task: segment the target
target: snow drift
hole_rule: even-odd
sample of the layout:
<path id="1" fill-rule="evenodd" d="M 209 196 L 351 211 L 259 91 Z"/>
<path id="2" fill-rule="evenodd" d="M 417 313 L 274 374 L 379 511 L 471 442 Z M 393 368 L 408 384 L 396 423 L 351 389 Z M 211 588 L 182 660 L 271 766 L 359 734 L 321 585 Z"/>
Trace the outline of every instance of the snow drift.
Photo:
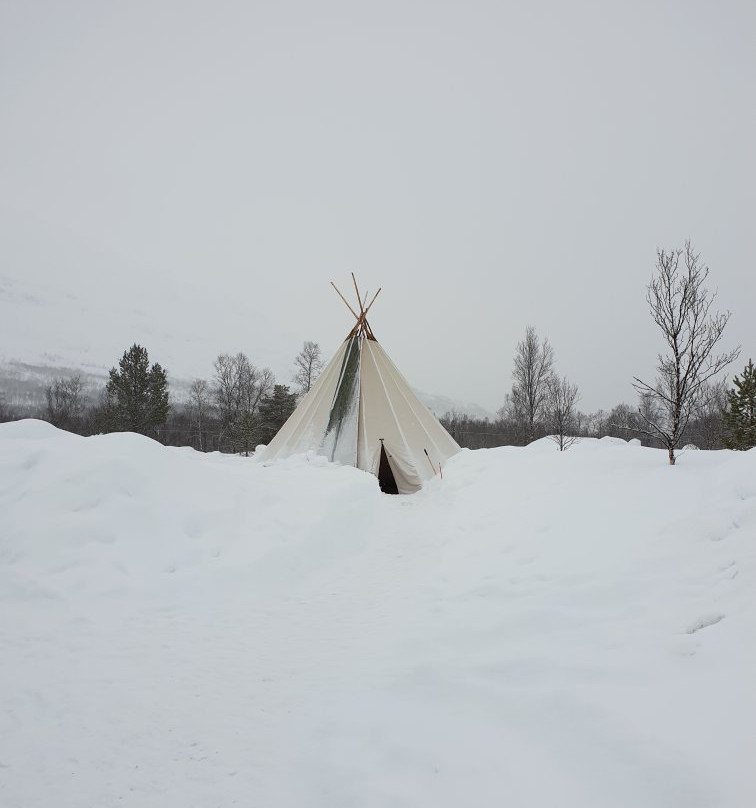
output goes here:
<path id="1" fill-rule="evenodd" d="M 561 455 L 548 440 L 527 447 L 461 452 L 427 488 L 413 497 L 383 497 L 373 476 L 309 455 L 269 465 L 248 459 L 169 449 L 130 433 L 82 439 L 33 420 L 0 427 L 0 805 L 30 808 L 97 806 L 446 806 L 477 805 L 615 807 L 756 805 L 754 722 L 756 707 L 756 452 L 689 452 L 671 469 L 662 453 L 613 439 L 587 440 Z"/>

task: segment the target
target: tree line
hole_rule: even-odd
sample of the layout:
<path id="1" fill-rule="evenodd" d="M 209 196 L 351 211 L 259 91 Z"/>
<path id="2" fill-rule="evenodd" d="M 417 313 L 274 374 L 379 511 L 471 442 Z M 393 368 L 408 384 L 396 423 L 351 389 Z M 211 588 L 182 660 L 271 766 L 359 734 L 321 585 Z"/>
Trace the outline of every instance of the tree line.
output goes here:
<path id="1" fill-rule="evenodd" d="M 689 444 L 704 449 L 756 447 L 756 374 L 751 360 L 729 388 L 721 373 L 739 356 L 740 348 L 717 352 L 731 313 L 711 311 L 716 295 L 705 287 L 709 271 L 688 241 L 682 249 L 658 250 L 656 265 L 646 296 L 651 318 L 660 331 L 665 349 L 658 355 L 656 377 L 651 381 L 632 377 L 638 399 L 634 407 L 622 402 L 608 412 L 583 413 L 578 409 L 579 387 L 556 370 L 554 347 L 530 325 L 515 349 L 511 389 L 493 421 L 455 412 L 447 413 L 439 420 L 462 447 L 476 448 L 526 444 L 548 435 L 564 451 L 581 437 L 637 438 L 647 445 L 665 448 L 673 466 L 679 449 Z M 34 413 L 59 427 L 85 435 L 117 431 L 131 431 L 147 435 L 167 445 L 191 446 L 199 450 L 249 454 L 259 443 L 269 443 L 295 408 L 299 398 L 309 391 L 323 367 L 320 346 L 308 340 L 294 360 L 293 388 L 277 382 L 270 368 L 257 366 L 242 352 L 217 356 L 211 378 L 193 380 L 187 401 L 172 401 L 166 372 L 159 363 L 150 364 L 146 348 L 136 344 L 127 349 L 94 402 L 87 395 L 80 377 L 57 378 L 47 386 L 44 412 Z M 0 421 L 13 420 L 20 415 L 4 405 L 0 395 Z"/>
<path id="2" fill-rule="evenodd" d="M 213 376 L 209 379 L 196 379 L 190 384 L 188 400 L 173 400 L 166 370 L 157 362 L 151 364 L 147 348 L 133 344 L 110 371 L 107 382 L 99 392 L 87 391 L 79 375 L 54 379 L 45 389 L 45 406 L 38 412 L 29 413 L 68 431 L 83 435 L 128 431 L 148 436 L 166 445 L 191 446 L 201 451 L 218 451 L 249 454 L 259 443 L 268 443 L 295 409 L 298 398 L 308 392 L 322 368 L 321 350 L 317 343 L 307 341 L 294 361 L 293 391 L 289 385 L 278 384 L 270 368 L 258 368 L 243 352 L 219 355 L 213 363 Z M 10 421 L 22 417 L 0 399 L 0 421 Z"/>
<path id="3" fill-rule="evenodd" d="M 513 385 L 494 421 L 476 419 L 457 413 L 448 413 L 440 420 L 460 445 L 477 448 L 506 444 L 523 445 L 547 435 L 564 451 L 581 437 L 632 437 L 667 450 L 670 465 L 674 465 L 680 447 L 748 449 L 756 445 L 756 377 L 751 359 L 730 389 L 720 373 L 739 357 L 740 347 L 719 353 L 718 348 L 731 314 L 711 311 L 716 295 L 706 288 L 709 269 L 687 241 L 683 248 L 657 251 L 657 263 L 645 296 L 653 322 L 660 330 L 665 348 L 657 357 L 657 374 L 653 381 L 632 377 L 639 400 L 634 408 L 622 402 L 609 412 L 586 414 L 577 410 L 578 387 L 555 371 L 554 351 L 547 339 L 540 339 L 534 326 L 528 326 L 523 340 L 517 344 L 512 375 Z"/>

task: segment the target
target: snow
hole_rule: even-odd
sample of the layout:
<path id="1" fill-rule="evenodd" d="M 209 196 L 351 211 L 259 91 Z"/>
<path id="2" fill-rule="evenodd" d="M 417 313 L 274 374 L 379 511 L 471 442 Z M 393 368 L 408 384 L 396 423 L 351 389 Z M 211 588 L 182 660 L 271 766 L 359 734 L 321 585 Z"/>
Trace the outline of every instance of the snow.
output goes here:
<path id="1" fill-rule="evenodd" d="M 527 447 L 460 452 L 428 487 L 413 497 L 384 497 L 373 477 L 308 454 L 277 463 L 169 448 L 128 433 L 81 439 L 34 420 L 0 426 L 0 805 L 28 808 L 242 806 L 425 806 L 495 805 L 596 808 L 745 807 L 756 804 L 756 686 L 756 452 L 685 452 L 671 469 L 663 453 L 614 439 L 584 440 L 563 454 L 547 439 Z"/>

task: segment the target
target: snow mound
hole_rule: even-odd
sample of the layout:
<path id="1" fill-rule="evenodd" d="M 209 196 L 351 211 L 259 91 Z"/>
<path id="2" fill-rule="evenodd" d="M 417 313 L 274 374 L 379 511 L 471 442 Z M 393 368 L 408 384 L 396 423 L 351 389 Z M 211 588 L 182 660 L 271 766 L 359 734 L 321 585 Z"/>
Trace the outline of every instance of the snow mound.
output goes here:
<path id="1" fill-rule="evenodd" d="M 752 725 L 756 707 L 756 452 L 689 452 L 670 468 L 663 451 L 637 447 L 619 439 L 583 440 L 562 454 L 549 439 L 527 447 L 460 452 L 428 487 L 413 497 L 383 497 L 372 476 L 306 454 L 276 463 L 169 448 L 130 433 L 83 438 L 29 420 L 0 427 L 0 804 L 30 808 L 96 806 L 448 806 L 493 804 L 613 808 L 756 805 Z"/>
<path id="2" fill-rule="evenodd" d="M 18 439 L 19 440 L 48 440 L 52 438 L 56 438 L 62 440 L 79 437 L 63 431 L 59 430 L 48 422 L 35 419 L 24 420 L 0 424 L 1 433 L 3 441 Z"/>

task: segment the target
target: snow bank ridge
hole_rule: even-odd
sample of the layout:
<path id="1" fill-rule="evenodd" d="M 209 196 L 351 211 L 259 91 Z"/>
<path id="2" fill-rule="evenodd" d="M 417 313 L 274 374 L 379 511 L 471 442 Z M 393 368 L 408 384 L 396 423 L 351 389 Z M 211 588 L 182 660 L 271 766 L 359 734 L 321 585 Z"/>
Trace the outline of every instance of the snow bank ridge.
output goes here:
<path id="1" fill-rule="evenodd" d="M 484 804 L 618 808 L 688 806 L 742 808 L 756 804 L 752 741 L 756 692 L 756 452 L 686 452 L 672 469 L 661 452 L 612 440 L 585 440 L 561 454 L 552 442 L 459 453 L 427 488 L 412 497 L 383 497 L 371 475 L 304 455 L 278 463 L 169 448 L 130 433 L 80 439 L 37 421 L 0 424 L 0 799 L 3 805 L 33 808 L 126 805 L 398 806 Z"/>

